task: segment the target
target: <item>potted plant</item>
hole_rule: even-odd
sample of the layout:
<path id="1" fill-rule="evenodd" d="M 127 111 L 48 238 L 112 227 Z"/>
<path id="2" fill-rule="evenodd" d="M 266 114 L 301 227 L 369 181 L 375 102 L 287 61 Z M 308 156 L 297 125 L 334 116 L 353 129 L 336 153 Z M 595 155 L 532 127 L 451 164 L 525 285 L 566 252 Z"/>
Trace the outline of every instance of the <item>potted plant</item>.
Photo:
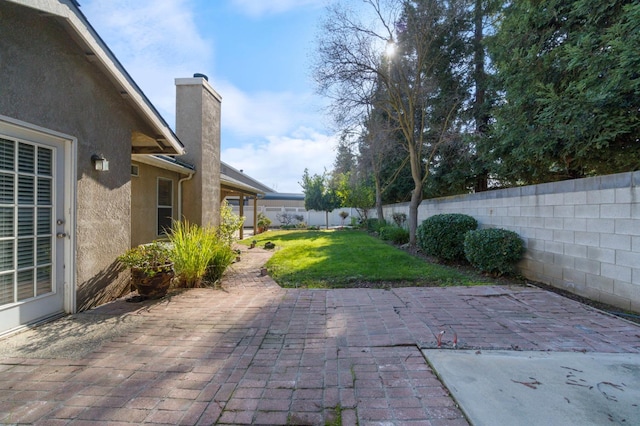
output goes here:
<path id="1" fill-rule="evenodd" d="M 153 243 L 138 246 L 130 249 L 122 255 L 118 257 L 118 261 L 131 269 L 131 278 L 132 287 L 137 290 L 139 295 L 145 298 L 156 298 L 164 296 L 167 292 L 171 284 L 171 280 L 174 276 L 173 263 L 171 257 L 171 250 L 168 245 L 157 241 L 152 242 Z"/>
<path id="2" fill-rule="evenodd" d="M 257 228 L 258 233 L 262 233 L 267 231 L 272 222 L 271 221 L 264 213 L 260 213 L 257 217 Z"/>

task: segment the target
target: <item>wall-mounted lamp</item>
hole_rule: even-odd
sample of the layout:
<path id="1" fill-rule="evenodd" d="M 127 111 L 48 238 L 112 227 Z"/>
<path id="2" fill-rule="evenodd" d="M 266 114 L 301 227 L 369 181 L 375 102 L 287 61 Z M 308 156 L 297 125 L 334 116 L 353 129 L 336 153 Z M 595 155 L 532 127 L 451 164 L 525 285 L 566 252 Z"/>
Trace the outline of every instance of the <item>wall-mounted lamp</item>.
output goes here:
<path id="1" fill-rule="evenodd" d="M 107 160 L 103 157 L 95 154 L 91 157 L 92 162 L 96 171 L 108 171 L 109 169 L 109 164 Z"/>

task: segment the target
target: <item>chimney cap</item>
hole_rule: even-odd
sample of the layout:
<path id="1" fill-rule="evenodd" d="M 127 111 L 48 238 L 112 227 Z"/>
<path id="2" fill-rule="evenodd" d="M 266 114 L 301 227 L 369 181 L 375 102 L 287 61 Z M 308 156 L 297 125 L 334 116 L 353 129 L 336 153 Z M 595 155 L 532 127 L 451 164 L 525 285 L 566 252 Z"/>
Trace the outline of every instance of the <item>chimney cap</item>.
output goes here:
<path id="1" fill-rule="evenodd" d="M 200 73 L 194 73 L 193 76 L 195 78 L 204 78 L 207 82 L 208 80 L 208 76 L 204 74 Z"/>

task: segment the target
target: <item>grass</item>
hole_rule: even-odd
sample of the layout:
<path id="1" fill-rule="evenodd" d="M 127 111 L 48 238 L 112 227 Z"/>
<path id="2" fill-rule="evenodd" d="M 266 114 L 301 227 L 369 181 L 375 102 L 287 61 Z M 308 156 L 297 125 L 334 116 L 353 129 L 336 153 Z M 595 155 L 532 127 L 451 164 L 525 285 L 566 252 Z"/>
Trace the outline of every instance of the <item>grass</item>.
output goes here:
<path id="1" fill-rule="evenodd" d="M 253 237 L 259 247 L 270 241 L 276 245 L 276 252 L 266 265 L 270 275 L 283 287 L 330 288 L 408 286 L 447 286 L 462 285 L 467 286 L 489 284 L 484 282 L 480 282 L 452 268 L 428 263 L 371 236 L 364 232 L 347 230 L 335 231 L 296 231 L 271 231 Z M 246 240 L 241 243 L 248 244 L 251 242 Z"/>

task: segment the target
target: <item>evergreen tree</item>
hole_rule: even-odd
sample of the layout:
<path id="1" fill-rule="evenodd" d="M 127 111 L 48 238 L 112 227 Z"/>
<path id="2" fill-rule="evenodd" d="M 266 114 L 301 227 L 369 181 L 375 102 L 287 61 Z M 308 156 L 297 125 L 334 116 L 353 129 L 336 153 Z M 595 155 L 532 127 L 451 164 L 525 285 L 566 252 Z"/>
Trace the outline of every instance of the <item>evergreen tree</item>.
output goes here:
<path id="1" fill-rule="evenodd" d="M 506 8 L 495 39 L 490 45 L 493 61 L 498 71 L 505 99 L 497 112 L 496 134 L 491 152 L 500 165 L 499 173 L 513 183 L 534 183 L 640 169 L 640 54 L 640 5 L 637 1 L 561 0 L 539 1 L 524 0 L 512 3 Z"/>

